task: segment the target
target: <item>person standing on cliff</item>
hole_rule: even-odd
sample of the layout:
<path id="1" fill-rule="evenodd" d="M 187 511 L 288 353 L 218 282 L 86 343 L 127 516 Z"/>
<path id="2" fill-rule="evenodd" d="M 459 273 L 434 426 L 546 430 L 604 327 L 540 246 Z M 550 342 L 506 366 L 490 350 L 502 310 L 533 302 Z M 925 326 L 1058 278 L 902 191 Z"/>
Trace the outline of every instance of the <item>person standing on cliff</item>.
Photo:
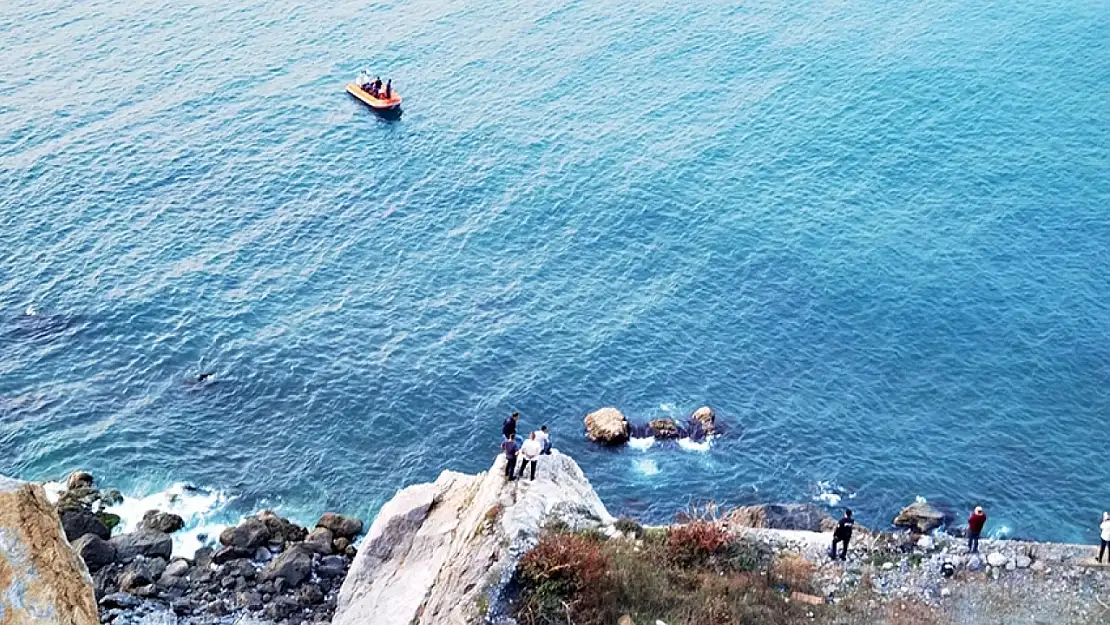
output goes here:
<path id="1" fill-rule="evenodd" d="M 978 553 L 979 542 L 981 534 L 987 520 L 987 516 L 982 507 L 976 507 L 968 520 L 968 549 L 970 553 Z"/>
<path id="2" fill-rule="evenodd" d="M 520 451 L 524 458 L 520 465 L 519 477 L 522 478 L 526 469 L 530 464 L 531 474 L 530 480 L 535 481 L 535 476 L 538 458 L 542 451 L 542 446 L 537 438 L 536 433 L 532 433 L 529 439 L 525 441 L 521 447 Z"/>
<path id="3" fill-rule="evenodd" d="M 541 444 L 541 455 L 551 455 L 551 444 L 547 425 L 543 425 L 540 430 L 533 433 L 534 438 Z"/>
<path id="4" fill-rule="evenodd" d="M 1097 560 L 1100 564 L 1103 562 L 1104 551 L 1110 550 L 1110 512 L 1104 512 L 1102 521 L 1100 525 L 1100 548 Z M 1108 557 L 1107 562 L 1110 563 L 1110 557 Z"/>
<path id="5" fill-rule="evenodd" d="M 832 545 L 830 549 L 830 555 L 834 561 L 837 557 L 836 551 L 838 543 L 842 543 L 842 547 L 839 558 L 845 562 L 848 548 L 854 528 L 854 522 L 851 509 L 845 509 L 843 517 L 838 521 L 836 529 L 834 531 Z"/>
<path id="6" fill-rule="evenodd" d="M 512 482 L 515 478 L 515 470 L 517 459 L 517 453 L 519 449 L 514 437 L 510 436 L 506 436 L 505 440 L 502 442 L 501 447 L 506 458 L 506 465 L 505 474 L 508 480 Z"/>
<path id="7" fill-rule="evenodd" d="M 519 418 L 519 412 L 513 412 L 503 423 L 502 431 L 504 438 L 511 438 L 515 439 L 516 433 L 517 422 Z"/>

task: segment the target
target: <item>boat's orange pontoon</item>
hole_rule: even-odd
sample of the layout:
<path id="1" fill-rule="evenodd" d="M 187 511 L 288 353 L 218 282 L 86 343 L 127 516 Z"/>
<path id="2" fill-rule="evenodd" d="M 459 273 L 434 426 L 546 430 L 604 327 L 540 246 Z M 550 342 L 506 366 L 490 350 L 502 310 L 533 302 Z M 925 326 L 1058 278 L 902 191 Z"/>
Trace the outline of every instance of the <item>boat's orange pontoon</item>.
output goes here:
<path id="1" fill-rule="evenodd" d="M 348 93 L 357 98 L 373 109 L 379 111 L 392 111 L 398 109 L 402 102 L 401 96 L 396 90 L 392 90 L 390 99 L 374 97 L 370 92 L 364 89 L 355 83 L 349 83 L 346 88 Z"/>

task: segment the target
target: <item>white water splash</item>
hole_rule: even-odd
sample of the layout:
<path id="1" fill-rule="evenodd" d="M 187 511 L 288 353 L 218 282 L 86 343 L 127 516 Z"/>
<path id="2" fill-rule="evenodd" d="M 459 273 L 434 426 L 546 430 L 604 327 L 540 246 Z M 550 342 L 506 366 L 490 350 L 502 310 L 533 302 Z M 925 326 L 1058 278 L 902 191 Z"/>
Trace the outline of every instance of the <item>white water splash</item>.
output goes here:
<path id="1" fill-rule="evenodd" d="M 644 438 L 630 438 L 628 442 L 628 447 L 642 451 L 646 451 L 654 445 L 655 441 L 655 437 L 646 437 Z"/>
<path id="2" fill-rule="evenodd" d="M 851 492 L 830 480 L 819 480 L 816 485 L 817 489 L 817 493 L 812 496 L 813 500 L 818 501 L 829 507 L 834 507 L 840 505 L 844 498 L 853 499 L 856 493 Z"/>
<path id="3" fill-rule="evenodd" d="M 228 524 L 214 522 L 229 500 L 222 492 L 191 488 L 184 484 L 177 483 L 162 491 L 143 497 L 125 497 L 120 505 L 108 508 L 109 512 L 120 516 L 121 522 L 116 531 L 120 533 L 134 531 L 148 510 L 157 510 L 176 514 L 184 520 L 185 528 L 173 534 L 175 555 L 190 557 L 198 548 L 212 542 Z"/>
<path id="4" fill-rule="evenodd" d="M 683 438 L 678 440 L 678 444 L 681 449 L 688 451 L 699 452 L 704 453 L 709 451 L 712 442 L 713 436 L 707 436 L 702 442 L 694 441 L 689 438 Z"/>
<path id="5" fill-rule="evenodd" d="M 652 476 L 658 474 L 660 470 L 655 460 L 651 458 L 638 458 L 634 463 L 636 470 L 643 475 L 648 476 Z"/>

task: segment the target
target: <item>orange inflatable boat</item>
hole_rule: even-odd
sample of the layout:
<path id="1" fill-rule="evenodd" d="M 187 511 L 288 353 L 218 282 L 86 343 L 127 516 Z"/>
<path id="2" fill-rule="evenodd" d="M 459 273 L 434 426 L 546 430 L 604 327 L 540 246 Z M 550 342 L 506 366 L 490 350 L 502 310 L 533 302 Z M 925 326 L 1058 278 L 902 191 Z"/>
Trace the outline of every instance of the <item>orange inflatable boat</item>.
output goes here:
<path id="1" fill-rule="evenodd" d="M 346 88 L 348 93 L 357 98 L 373 109 L 379 111 L 392 111 L 398 109 L 402 102 L 401 96 L 396 90 L 392 90 L 391 97 L 387 99 L 375 97 L 355 83 L 349 83 Z"/>

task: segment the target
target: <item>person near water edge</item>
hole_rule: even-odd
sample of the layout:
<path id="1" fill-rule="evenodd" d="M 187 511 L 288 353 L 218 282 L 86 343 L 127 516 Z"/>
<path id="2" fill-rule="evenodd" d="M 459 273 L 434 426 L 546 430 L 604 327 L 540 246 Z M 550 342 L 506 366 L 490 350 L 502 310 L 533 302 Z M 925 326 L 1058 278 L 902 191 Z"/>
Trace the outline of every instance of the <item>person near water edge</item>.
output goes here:
<path id="1" fill-rule="evenodd" d="M 537 440 L 536 433 L 532 433 L 529 439 L 524 442 L 520 449 L 520 453 L 524 456 L 520 464 L 519 478 L 523 478 L 526 468 L 530 466 L 531 473 L 530 478 L 531 482 L 535 480 L 536 470 L 538 458 L 542 451 L 541 443 Z"/>
<path id="2" fill-rule="evenodd" d="M 517 422 L 519 418 L 519 412 L 514 412 L 503 422 L 502 431 L 503 436 L 507 438 L 515 438 L 516 434 Z"/>
<path id="3" fill-rule="evenodd" d="M 836 549 L 838 543 L 842 543 L 842 549 L 840 553 L 840 559 L 845 561 L 849 544 L 854 528 L 854 522 L 851 509 L 845 509 L 843 517 L 839 520 L 836 528 L 834 531 L 832 545 L 830 549 L 830 555 L 834 561 L 837 557 Z"/>
<path id="4" fill-rule="evenodd" d="M 533 433 L 534 438 L 541 444 L 541 455 L 550 455 L 552 446 L 551 447 L 550 437 L 548 431 L 548 427 L 546 424 L 541 427 L 541 429 Z"/>
<path id="5" fill-rule="evenodd" d="M 968 549 L 970 553 L 978 553 L 979 542 L 981 534 L 987 520 L 987 517 L 982 507 L 976 507 L 968 519 Z"/>
<path id="6" fill-rule="evenodd" d="M 1104 552 L 1110 549 L 1110 512 L 1104 512 L 1100 526 L 1100 547 L 1097 560 L 1099 563 L 1103 563 Z M 1106 562 L 1110 563 L 1110 557 L 1108 557 Z"/>
<path id="7" fill-rule="evenodd" d="M 517 459 L 517 453 L 519 449 L 514 437 L 510 436 L 506 436 L 505 440 L 502 442 L 501 447 L 506 458 L 506 465 L 505 474 L 509 482 L 515 479 L 514 475 Z"/>

